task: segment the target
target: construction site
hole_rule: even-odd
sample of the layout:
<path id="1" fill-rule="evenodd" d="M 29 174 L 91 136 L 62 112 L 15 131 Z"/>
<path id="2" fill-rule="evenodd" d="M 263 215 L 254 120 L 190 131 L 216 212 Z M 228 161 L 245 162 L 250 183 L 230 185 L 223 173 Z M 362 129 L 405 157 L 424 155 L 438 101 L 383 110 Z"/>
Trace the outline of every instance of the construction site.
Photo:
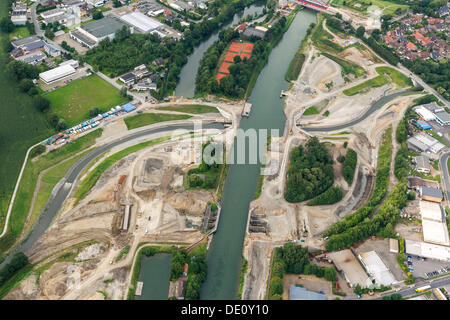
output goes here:
<path id="1" fill-rule="evenodd" d="M 348 60 L 364 69 L 365 75 L 359 78 L 343 79 L 343 69 L 339 64 L 322 54 L 310 41 L 306 59 L 297 80 L 293 81 L 289 91 L 281 92 L 286 102 L 284 111 L 292 129 L 282 138 L 273 140 L 269 148 L 267 159 L 281 159 L 275 169 L 265 175 L 260 196 L 251 203 L 243 254 L 249 265 L 242 293 L 242 299 L 266 299 L 270 273 L 270 264 L 273 248 L 278 247 L 289 241 L 295 242 L 307 247 L 311 250 L 325 250 L 325 242 L 322 234 L 333 224 L 364 205 L 369 200 L 375 185 L 378 148 L 382 134 L 391 125 L 394 132 L 406 109 L 418 95 L 400 96 L 401 91 L 393 82 L 379 87 L 371 88 L 353 96 L 343 94 L 344 90 L 376 77 L 375 67 L 385 65 L 373 52 L 361 47 L 351 47 L 339 53 L 338 58 Z M 331 205 L 307 206 L 305 202 L 290 204 L 284 199 L 284 195 L 290 151 L 296 146 L 305 144 L 311 135 L 317 136 L 327 147 L 333 159 L 334 183 L 344 192 L 341 201 Z M 358 156 L 354 179 L 351 186 L 342 177 L 342 165 L 337 159 L 341 156 L 345 156 L 348 148 L 354 149 Z M 317 113 L 312 115 L 302 115 L 311 105 L 317 109 Z M 391 171 L 390 189 L 396 184 L 396 179 Z M 393 155 L 399 148 L 393 136 Z M 341 279 L 341 283 L 347 286 L 345 280 Z"/>

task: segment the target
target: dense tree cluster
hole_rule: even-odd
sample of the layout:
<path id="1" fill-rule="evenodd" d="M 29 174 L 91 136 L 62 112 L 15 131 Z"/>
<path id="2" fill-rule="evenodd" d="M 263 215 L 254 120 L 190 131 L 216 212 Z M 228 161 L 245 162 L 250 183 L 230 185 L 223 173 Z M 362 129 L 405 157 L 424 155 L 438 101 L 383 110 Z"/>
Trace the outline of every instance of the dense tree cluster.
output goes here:
<path id="1" fill-rule="evenodd" d="M 207 263 L 206 259 L 207 255 L 206 245 L 202 245 L 193 251 L 188 255 L 189 265 L 189 272 L 186 286 L 186 290 L 185 299 L 192 300 L 199 299 L 200 295 L 200 290 L 203 283 L 206 279 L 207 269 Z"/>
<path id="2" fill-rule="evenodd" d="M 357 156 L 356 152 L 352 149 L 349 148 L 345 159 L 343 170 L 343 176 L 349 186 L 351 186 L 353 181 L 355 169 L 356 169 L 357 160 Z"/>
<path id="3" fill-rule="evenodd" d="M 271 48 L 270 44 L 276 42 L 282 35 L 286 22 L 286 18 L 282 17 L 267 33 L 264 39 L 258 40 L 254 37 L 246 39 L 242 38 L 254 42 L 254 47 L 250 58 L 241 60 L 239 56 L 235 57 L 234 63 L 229 67 L 230 75 L 221 79 L 219 85 L 215 78 L 220 58 L 231 41 L 239 38 L 239 33 L 231 28 L 223 30 L 219 33 L 219 38 L 205 53 L 201 61 L 196 78 L 196 93 L 211 93 L 234 98 L 243 98 L 254 72 L 263 66 L 270 52 Z"/>
<path id="4" fill-rule="evenodd" d="M 335 186 L 333 186 L 312 200 L 307 203 L 308 206 L 323 205 L 328 205 L 333 204 L 338 202 L 342 199 L 343 195 L 342 191 L 339 187 Z"/>
<path id="5" fill-rule="evenodd" d="M 419 0 L 417 1 L 413 1 L 410 5 L 411 10 L 415 13 L 423 13 L 428 16 L 431 17 L 439 17 L 439 14 L 437 10 L 441 7 L 447 5 L 447 1 L 445 0 Z"/>
<path id="6" fill-rule="evenodd" d="M 217 187 L 218 179 L 222 164 L 216 162 L 208 164 L 202 156 L 202 163 L 196 168 L 192 169 L 188 171 L 188 182 L 190 187 L 200 187 L 206 189 L 211 189 Z M 222 159 L 224 155 L 217 155 L 218 158 L 216 158 L 216 150 L 220 149 L 213 148 L 211 152 L 211 158 Z M 207 148 L 210 143 L 208 143 L 202 146 L 202 152 Z"/>
<path id="7" fill-rule="evenodd" d="M 289 169 L 287 173 L 287 178 L 285 195 L 285 199 L 289 202 L 299 202 L 307 200 L 319 195 L 331 187 L 334 181 L 334 176 L 332 163 L 334 163 L 328 151 L 319 141 L 317 137 L 313 137 L 308 140 L 305 147 L 301 146 L 294 148 L 291 152 Z"/>
<path id="8" fill-rule="evenodd" d="M 182 250 L 178 250 L 172 255 L 172 259 L 170 269 L 170 277 L 171 281 L 176 281 L 183 273 L 184 264 L 188 262 L 186 251 Z"/>
<path id="9" fill-rule="evenodd" d="M 17 252 L 13 257 L 10 262 L 5 265 L 0 271 L 0 287 L 4 284 L 17 273 L 17 272 L 28 264 L 28 259 L 26 255 L 22 252 Z"/>

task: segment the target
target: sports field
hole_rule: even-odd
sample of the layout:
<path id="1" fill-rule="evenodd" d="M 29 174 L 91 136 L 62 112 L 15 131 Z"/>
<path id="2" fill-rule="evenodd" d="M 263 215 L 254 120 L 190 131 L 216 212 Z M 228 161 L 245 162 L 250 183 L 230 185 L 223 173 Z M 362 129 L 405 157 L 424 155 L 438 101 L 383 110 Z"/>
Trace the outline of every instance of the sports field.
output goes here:
<path id="1" fill-rule="evenodd" d="M 102 111 L 106 111 L 113 107 L 123 104 L 129 100 L 121 96 L 119 90 L 95 74 L 86 78 L 74 80 L 67 85 L 63 87 L 43 95 L 50 101 L 52 111 L 62 118 L 64 118 L 69 126 L 75 125 L 89 118 L 89 110 L 97 106 Z"/>
<path id="2" fill-rule="evenodd" d="M 220 79 L 226 77 L 229 73 L 229 68 L 234 62 L 234 57 L 239 55 L 242 61 L 245 57 L 245 59 L 249 59 L 252 55 L 252 51 L 255 44 L 244 42 L 232 42 L 230 45 L 223 61 L 219 68 L 218 72 L 216 76 L 216 80 L 220 85 Z"/>

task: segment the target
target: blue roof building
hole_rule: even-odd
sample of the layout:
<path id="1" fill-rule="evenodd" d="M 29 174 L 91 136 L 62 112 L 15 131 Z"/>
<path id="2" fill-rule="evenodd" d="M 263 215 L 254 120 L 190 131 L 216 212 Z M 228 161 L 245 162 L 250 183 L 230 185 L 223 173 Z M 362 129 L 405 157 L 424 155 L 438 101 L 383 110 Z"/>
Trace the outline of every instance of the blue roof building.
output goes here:
<path id="1" fill-rule="evenodd" d="M 127 113 L 132 111 L 137 109 L 136 108 L 133 104 L 129 103 L 126 103 L 128 104 L 125 104 L 121 106 Z"/>
<path id="2" fill-rule="evenodd" d="M 326 296 L 323 294 L 318 293 L 311 291 L 308 290 L 302 287 L 292 286 L 290 288 L 289 296 L 289 300 L 327 300 Z"/>
<path id="3" fill-rule="evenodd" d="M 419 127 L 423 130 L 428 130 L 432 128 L 431 125 L 430 126 L 427 122 L 423 121 L 418 121 L 417 123 Z"/>

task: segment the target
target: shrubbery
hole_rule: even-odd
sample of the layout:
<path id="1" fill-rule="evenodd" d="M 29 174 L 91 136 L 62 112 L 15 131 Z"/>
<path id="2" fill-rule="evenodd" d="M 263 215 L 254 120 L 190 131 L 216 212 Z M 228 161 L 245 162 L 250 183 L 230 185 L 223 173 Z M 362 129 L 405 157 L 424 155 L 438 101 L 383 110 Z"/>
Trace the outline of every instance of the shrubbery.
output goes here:
<path id="1" fill-rule="evenodd" d="M 351 186 L 353 181 L 355 169 L 356 169 L 357 160 L 357 156 L 356 152 L 352 149 L 349 148 L 347 152 L 347 157 L 346 155 L 343 171 L 343 177 L 350 187 Z"/>
<path id="2" fill-rule="evenodd" d="M 333 186 L 312 200 L 307 203 L 308 206 L 323 205 L 328 205 L 333 204 L 338 202 L 342 199 L 343 195 L 342 191 L 339 187 L 335 186 Z"/>
<path id="3" fill-rule="evenodd" d="M 28 264 L 28 257 L 22 252 L 17 252 L 13 257 L 10 262 L 5 265 L 0 271 L 0 286 L 4 285 L 7 281 L 13 277 L 17 272 Z"/>

